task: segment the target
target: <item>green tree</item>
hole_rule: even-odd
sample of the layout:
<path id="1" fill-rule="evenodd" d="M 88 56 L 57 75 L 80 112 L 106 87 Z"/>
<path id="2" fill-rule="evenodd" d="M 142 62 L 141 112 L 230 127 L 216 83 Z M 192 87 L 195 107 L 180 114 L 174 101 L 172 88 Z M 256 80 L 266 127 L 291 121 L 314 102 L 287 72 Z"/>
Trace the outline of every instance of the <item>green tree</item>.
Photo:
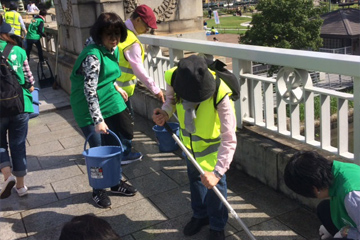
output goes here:
<path id="1" fill-rule="evenodd" d="M 251 22 L 252 26 L 241 38 L 240 43 L 255 45 L 293 49 L 306 49 L 310 48 L 316 50 L 322 46 L 322 40 L 320 37 L 320 30 L 323 20 L 319 17 L 320 9 L 314 8 L 312 0 L 259 0 L 256 10 L 260 13 L 254 14 Z"/>

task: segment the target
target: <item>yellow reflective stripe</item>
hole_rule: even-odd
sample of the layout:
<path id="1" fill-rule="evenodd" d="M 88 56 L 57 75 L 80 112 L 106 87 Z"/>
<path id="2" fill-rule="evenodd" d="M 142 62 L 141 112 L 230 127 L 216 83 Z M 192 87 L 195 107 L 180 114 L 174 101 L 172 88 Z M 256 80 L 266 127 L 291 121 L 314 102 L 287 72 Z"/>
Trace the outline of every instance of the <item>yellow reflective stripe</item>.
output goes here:
<path id="1" fill-rule="evenodd" d="M 131 68 L 127 68 L 122 66 L 120 66 L 120 69 L 122 73 L 134 74 L 132 69 Z"/>
<path id="2" fill-rule="evenodd" d="M 207 139 L 201 138 L 201 137 L 196 135 L 192 135 L 188 132 L 184 129 L 180 129 L 182 130 L 182 135 L 185 137 L 190 137 L 190 134 L 191 136 L 191 140 L 194 142 L 199 141 L 203 141 L 207 143 L 218 142 L 222 140 L 220 139 L 222 138 L 218 137 L 214 139 Z"/>
<path id="3" fill-rule="evenodd" d="M 129 81 L 123 82 L 117 81 L 118 86 L 123 87 L 132 86 L 130 85 L 135 85 L 137 81 L 137 79 L 134 79 Z"/>
<path id="4" fill-rule="evenodd" d="M 194 152 L 195 156 L 195 158 L 199 158 L 204 157 L 210 154 L 217 152 L 220 145 L 220 143 L 215 144 L 211 145 L 201 152 Z"/>

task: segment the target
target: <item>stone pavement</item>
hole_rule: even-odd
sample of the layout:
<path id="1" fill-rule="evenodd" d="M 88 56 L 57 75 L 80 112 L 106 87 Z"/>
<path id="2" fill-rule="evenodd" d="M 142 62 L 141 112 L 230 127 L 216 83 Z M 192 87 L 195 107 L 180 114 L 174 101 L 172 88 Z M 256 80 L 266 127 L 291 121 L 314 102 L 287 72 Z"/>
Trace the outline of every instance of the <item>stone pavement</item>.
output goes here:
<path id="1" fill-rule="evenodd" d="M 174 153 L 160 153 L 152 129 L 153 123 L 139 116 L 136 117 L 133 147 L 144 154 L 144 158 L 140 161 L 123 167 L 123 176 L 139 190 L 135 197 L 126 197 L 110 195 L 112 206 L 109 210 L 95 207 L 91 199 L 91 188 L 88 184 L 87 173 L 84 159 L 81 153 L 84 149 L 84 139 L 74 120 L 69 104 L 69 96 L 60 89 L 45 88 L 40 90 L 41 110 L 40 116 L 30 120 L 27 140 L 28 174 L 25 179 L 29 192 L 28 196 L 21 198 L 14 192 L 9 198 L 0 200 L 0 240 L 16 239 L 45 240 L 58 239 L 62 226 L 74 216 L 92 213 L 108 221 L 123 240 L 179 240 L 183 239 L 202 240 L 208 239 L 208 227 L 204 227 L 201 232 L 191 237 L 185 237 L 181 231 L 191 217 L 190 196 L 185 162 L 182 158 L 180 150 Z M 319 222 L 312 212 L 290 199 L 237 170 L 231 170 L 227 173 L 228 181 L 228 201 L 257 239 L 264 240 L 313 240 L 318 239 Z M 226 240 L 249 239 L 231 214 L 226 229 Z"/>

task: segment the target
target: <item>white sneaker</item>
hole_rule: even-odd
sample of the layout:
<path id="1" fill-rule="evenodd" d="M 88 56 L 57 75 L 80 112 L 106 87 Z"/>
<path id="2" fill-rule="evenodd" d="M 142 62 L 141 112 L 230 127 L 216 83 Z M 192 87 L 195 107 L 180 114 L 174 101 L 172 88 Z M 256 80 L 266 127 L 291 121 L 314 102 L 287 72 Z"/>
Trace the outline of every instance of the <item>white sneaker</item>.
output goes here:
<path id="1" fill-rule="evenodd" d="M 9 197 L 11 195 L 11 191 L 16 182 L 15 179 L 15 177 L 11 175 L 3 184 L 0 192 L 0 199 L 4 199 Z"/>
<path id="2" fill-rule="evenodd" d="M 20 197 L 24 196 L 28 194 L 28 190 L 27 186 L 23 185 L 25 186 L 21 188 L 19 189 L 18 190 L 15 186 L 15 188 L 17 192 Z"/>

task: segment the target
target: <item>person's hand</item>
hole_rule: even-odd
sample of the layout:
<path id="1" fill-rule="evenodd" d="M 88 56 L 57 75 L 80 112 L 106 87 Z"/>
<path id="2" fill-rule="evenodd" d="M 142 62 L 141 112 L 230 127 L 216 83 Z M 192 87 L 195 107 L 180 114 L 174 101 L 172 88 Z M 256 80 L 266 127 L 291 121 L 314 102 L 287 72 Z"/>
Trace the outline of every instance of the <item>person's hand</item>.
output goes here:
<path id="1" fill-rule="evenodd" d="M 128 96 L 127 92 L 120 87 L 118 87 L 116 88 L 119 93 L 120 93 L 126 103 L 128 100 Z"/>
<path id="2" fill-rule="evenodd" d="M 339 232 L 337 232 L 334 236 L 335 239 L 339 238 L 340 239 L 344 237 L 342 235 L 340 230 Z"/>
<path id="3" fill-rule="evenodd" d="M 163 126 L 169 119 L 169 117 L 167 113 L 163 110 L 159 108 L 158 108 L 154 109 L 154 110 L 152 118 L 155 123 L 159 126 Z"/>
<path id="4" fill-rule="evenodd" d="M 217 184 L 220 180 L 221 179 L 217 178 L 213 172 L 205 172 L 204 175 L 201 175 L 201 181 L 206 188 L 211 189 L 215 186 L 217 185 Z"/>
<path id="5" fill-rule="evenodd" d="M 322 224 L 319 229 L 319 234 L 322 240 L 324 240 L 332 237 L 332 236 Z"/>
<path id="6" fill-rule="evenodd" d="M 164 95 L 161 89 L 160 92 L 158 94 L 154 95 L 163 103 L 165 102 Z"/>
<path id="7" fill-rule="evenodd" d="M 108 128 L 107 124 L 103 121 L 104 122 L 99 123 L 96 125 L 95 126 L 95 132 L 97 133 L 104 134 L 108 134 Z"/>
<path id="8" fill-rule="evenodd" d="M 31 92 L 35 91 L 34 90 L 34 86 L 31 86 L 31 87 L 27 89 Z"/>

